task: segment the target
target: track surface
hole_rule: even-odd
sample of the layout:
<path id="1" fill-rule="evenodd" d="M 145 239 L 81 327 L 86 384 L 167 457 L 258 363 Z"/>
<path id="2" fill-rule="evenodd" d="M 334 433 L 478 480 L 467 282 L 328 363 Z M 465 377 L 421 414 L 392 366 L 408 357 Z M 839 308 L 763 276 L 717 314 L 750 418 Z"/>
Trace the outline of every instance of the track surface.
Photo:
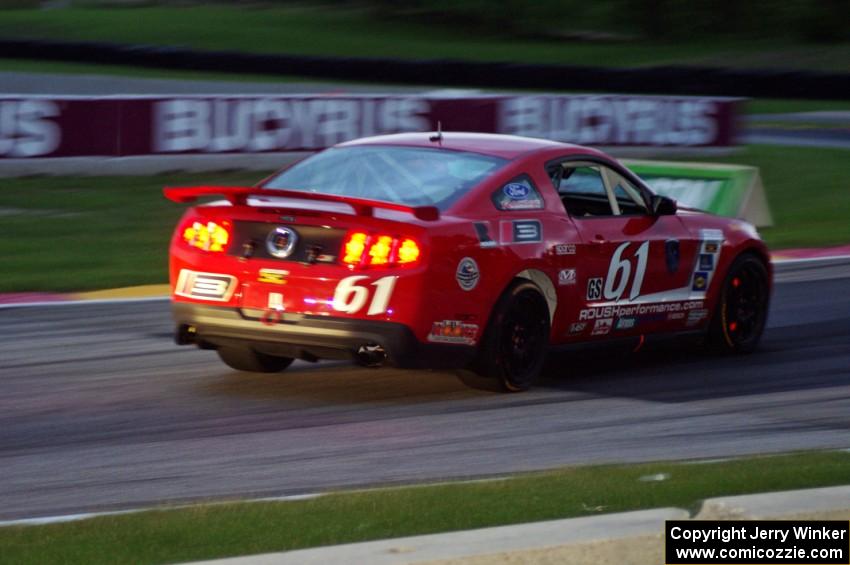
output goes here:
<path id="1" fill-rule="evenodd" d="M 372 370 L 329 364 L 296 364 L 287 373 L 256 377 L 226 369 L 213 353 L 173 346 L 168 306 L 165 302 L 0 309 L 0 520 L 142 506 L 171 501 L 311 492 L 336 487 L 497 474 L 571 464 L 713 457 L 801 449 L 850 447 L 850 283 L 844 271 L 839 278 L 778 284 L 769 329 L 760 351 L 744 358 L 715 358 L 676 344 L 659 344 L 635 355 L 586 352 L 555 357 L 542 385 L 528 394 L 504 395 L 468 389 L 451 373 Z"/>

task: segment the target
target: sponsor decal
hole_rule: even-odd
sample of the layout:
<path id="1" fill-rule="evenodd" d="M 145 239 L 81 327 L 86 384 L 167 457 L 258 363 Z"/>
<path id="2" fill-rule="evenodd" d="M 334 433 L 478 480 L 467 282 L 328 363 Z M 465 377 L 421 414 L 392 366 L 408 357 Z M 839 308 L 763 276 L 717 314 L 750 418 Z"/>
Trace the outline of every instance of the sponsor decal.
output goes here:
<path id="1" fill-rule="evenodd" d="M 710 254 L 700 254 L 699 259 L 698 265 L 699 270 L 704 271 L 710 271 L 714 269 L 714 255 Z"/>
<path id="2" fill-rule="evenodd" d="M 480 243 L 480 247 L 484 248 L 489 247 L 493 247 L 497 245 L 497 242 L 492 239 L 489 233 L 489 222 L 475 222 L 474 227 L 475 231 Z"/>
<path id="3" fill-rule="evenodd" d="M 268 326 L 274 325 L 283 321 L 284 303 L 284 298 L 282 293 L 275 293 L 273 292 L 268 294 L 268 306 L 263 313 L 260 318 L 261 323 Z"/>
<path id="4" fill-rule="evenodd" d="M 23 158 L 47 155 L 59 148 L 62 141 L 62 129 L 54 118 L 59 118 L 63 107 L 55 101 L 30 99 L 32 100 L 0 100 L 0 157 Z"/>
<path id="5" fill-rule="evenodd" d="M 604 318 L 640 316 L 642 320 L 651 315 L 659 314 L 661 320 L 665 314 L 677 312 L 688 312 L 692 310 L 704 308 L 704 300 L 691 300 L 679 302 L 666 302 L 642 304 L 623 304 L 604 306 L 599 306 L 582 309 L 579 314 L 579 321 L 583 321 Z"/>
<path id="6" fill-rule="evenodd" d="M 724 105 L 719 99 L 696 99 L 688 97 L 631 97 L 612 95 L 582 95 L 566 97 L 533 95 L 507 98 L 500 103 L 500 133 L 550 139 L 588 145 L 675 145 L 690 146 L 711 145 L 720 135 L 719 111 Z"/>
<path id="7" fill-rule="evenodd" d="M 269 269 L 263 268 L 258 271 L 258 275 L 257 282 L 283 285 L 287 283 L 286 278 L 289 274 L 288 270 Z"/>
<path id="8" fill-rule="evenodd" d="M 500 207 L 501 209 L 510 211 L 519 210 L 539 209 L 543 208 L 543 201 L 538 198 L 528 198 L 521 200 L 508 200 L 502 203 Z"/>
<path id="9" fill-rule="evenodd" d="M 567 255 L 575 255 L 576 251 L 576 245 L 571 243 L 569 244 L 561 244 L 555 245 L 555 254 L 560 256 Z"/>
<path id="10" fill-rule="evenodd" d="M 588 280 L 587 293 L 586 297 L 588 301 L 600 300 L 602 296 L 603 280 L 602 278 L 592 278 Z"/>
<path id="11" fill-rule="evenodd" d="M 558 274 L 558 285 L 574 285 L 576 282 L 576 269 L 561 269 Z"/>
<path id="12" fill-rule="evenodd" d="M 596 319 L 593 330 L 591 335 L 595 336 L 600 335 L 605 335 L 610 333 L 613 323 L 613 318 L 609 318 L 605 319 Z"/>
<path id="13" fill-rule="evenodd" d="M 688 312 L 686 326 L 694 326 L 698 324 L 707 319 L 708 315 L 708 309 L 699 309 Z"/>
<path id="14" fill-rule="evenodd" d="M 530 188 L 524 184 L 512 182 L 503 187 L 503 193 L 512 200 L 522 200 L 528 198 L 530 192 Z"/>
<path id="15" fill-rule="evenodd" d="M 281 293 L 270 292 L 268 295 L 268 308 L 270 309 L 282 311 L 284 310 L 284 301 L 283 294 Z"/>
<path id="16" fill-rule="evenodd" d="M 266 247 L 269 254 L 277 258 L 285 258 L 289 256 L 294 249 L 298 239 L 296 232 L 290 228 L 286 227 L 277 227 L 268 234 L 266 241 Z"/>
<path id="17" fill-rule="evenodd" d="M 456 279 L 461 289 L 465 291 L 472 291 L 477 285 L 480 278 L 480 273 L 477 264 L 473 258 L 466 257 L 461 259 L 456 270 Z"/>
<path id="18" fill-rule="evenodd" d="M 700 239 L 707 241 L 721 242 L 724 240 L 724 236 L 722 230 L 718 229 L 701 229 L 699 233 Z"/>
<path id="19" fill-rule="evenodd" d="M 429 342 L 448 343 L 471 345 L 475 344 L 479 329 L 478 324 L 467 323 L 457 320 L 433 321 L 431 331 L 427 337 Z"/>
<path id="20" fill-rule="evenodd" d="M 667 319 L 672 321 L 677 320 L 681 320 L 685 318 L 685 316 L 684 312 L 674 312 L 669 314 Z"/>
<path id="21" fill-rule="evenodd" d="M 703 243 L 703 252 L 713 254 L 717 253 L 719 249 L 719 244 L 716 242 L 707 242 L 709 241 Z"/>
<path id="22" fill-rule="evenodd" d="M 225 302 L 231 298 L 237 287 L 237 279 L 230 275 L 213 273 L 197 272 L 186 269 L 181 269 L 174 290 L 175 295 L 205 300 Z"/>
<path id="23" fill-rule="evenodd" d="M 678 270 L 680 262 L 680 244 L 678 240 L 672 239 L 665 242 L 665 253 L 667 270 L 670 274 L 674 274 Z"/>
<path id="24" fill-rule="evenodd" d="M 707 287 L 709 273 L 705 272 L 698 271 L 694 273 L 692 289 L 695 291 L 705 291 Z"/>
<path id="25" fill-rule="evenodd" d="M 569 334 L 575 334 L 583 332 L 587 326 L 587 322 L 573 322 L 569 327 Z"/>
<path id="26" fill-rule="evenodd" d="M 378 98 L 374 97 L 345 98 L 341 97 L 294 97 L 235 97 L 208 99 L 198 98 L 186 98 L 157 101 L 153 107 L 153 151 L 158 153 L 197 152 L 213 153 L 278 151 L 296 149 L 317 149 L 365 136 L 406 131 L 428 131 L 433 129 L 427 117 L 432 106 L 428 99 L 416 97 Z"/>
<path id="27" fill-rule="evenodd" d="M 536 243 L 542 241 L 542 229 L 541 222 L 537 220 L 516 220 L 512 221 L 504 221 L 500 223 L 501 237 L 502 244 L 509 243 L 519 244 L 526 243 Z"/>
<path id="28" fill-rule="evenodd" d="M 617 330 L 626 330 L 634 328 L 637 323 L 636 318 L 630 317 L 632 318 L 619 318 L 617 321 L 615 326 Z"/>

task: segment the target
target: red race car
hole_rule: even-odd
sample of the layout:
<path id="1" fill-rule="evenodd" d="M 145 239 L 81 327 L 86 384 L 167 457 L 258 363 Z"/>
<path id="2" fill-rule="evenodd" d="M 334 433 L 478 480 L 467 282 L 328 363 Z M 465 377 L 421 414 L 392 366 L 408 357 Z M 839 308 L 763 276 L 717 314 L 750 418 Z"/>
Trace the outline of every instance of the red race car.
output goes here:
<path id="1" fill-rule="evenodd" d="M 167 198 L 186 203 L 211 194 L 227 198 L 188 209 L 174 233 L 170 250 L 170 275 L 178 342 L 215 350 L 226 364 L 241 371 L 283 371 L 295 359 L 346 358 L 373 367 L 385 362 L 404 367 L 469 367 L 509 391 L 527 390 L 541 370 L 547 349 L 568 344 L 667 333 L 701 332 L 720 349 L 735 352 L 753 351 L 764 329 L 773 279 L 767 251 L 754 228 L 745 222 L 678 208 L 674 200 L 656 195 L 630 171 L 602 152 L 579 146 L 536 139 L 473 133 L 415 134 L 376 137 L 343 143 L 291 165 L 253 187 L 215 187 L 165 188 Z"/>

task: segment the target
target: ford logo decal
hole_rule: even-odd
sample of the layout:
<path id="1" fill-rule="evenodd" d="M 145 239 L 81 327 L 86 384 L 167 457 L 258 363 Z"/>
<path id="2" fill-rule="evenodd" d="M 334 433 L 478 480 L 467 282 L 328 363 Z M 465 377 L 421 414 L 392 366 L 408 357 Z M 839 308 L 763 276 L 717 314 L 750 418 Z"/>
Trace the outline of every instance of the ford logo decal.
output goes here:
<path id="1" fill-rule="evenodd" d="M 286 258 L 291 254 L 295 247 L 298 237 L 295 231 L 287 227 L 278 227 L 270 232 L 266 240 L 266 248 L 271 255 L 278 258 Z"/>

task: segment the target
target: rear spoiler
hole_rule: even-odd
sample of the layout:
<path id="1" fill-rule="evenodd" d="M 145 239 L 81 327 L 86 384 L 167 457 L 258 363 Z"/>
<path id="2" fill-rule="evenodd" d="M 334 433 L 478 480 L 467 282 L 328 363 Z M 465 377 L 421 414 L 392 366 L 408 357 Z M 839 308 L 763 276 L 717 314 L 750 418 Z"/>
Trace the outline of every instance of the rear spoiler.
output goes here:
<path id="1" fill-rule="evenodd" d="M 350 206 L 358 216 L 373 216 L 375 208 L 406 212 L 423 221 L 437 221 L 440 216 L 438 207 L 432 206 L 422 206 L 414 207 L 401 204 L 329 194 L 283 189 L 267 189 L 256 187 L 200 186 L 192 187 L 166 187 L 163 191 L 166 198 L 175 202 L 182 203 L 194 202 L 199 196 L 216 195 L 223 195 L 232 205 L 248 205 L 249 197 L 260 197 L 289 198 L 340 203 Z"/>

